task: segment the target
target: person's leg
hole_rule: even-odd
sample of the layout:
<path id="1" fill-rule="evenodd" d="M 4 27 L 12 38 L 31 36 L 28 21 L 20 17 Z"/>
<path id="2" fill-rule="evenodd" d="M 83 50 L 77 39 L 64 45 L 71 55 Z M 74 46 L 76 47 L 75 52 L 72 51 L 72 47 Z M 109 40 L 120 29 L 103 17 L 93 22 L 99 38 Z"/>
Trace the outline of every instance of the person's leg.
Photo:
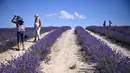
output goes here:
<path id="1" fill-rule="evenodd" d="M 39 26 L 38 33 L 38 40 L 40 40 L 40 32 L 41 28 Z"/>
<path id="2" fill-rule="evenodd" d="M 16 50 L 20 50 L 20 43 L 19 42 L 17 43 L 18 49 Z"/>
<path id="3" fill-rule="evenodd" d="M 36 31 L 36 42 L 38 39 L 38 28 Z"/>
<path id="4" fill-rule="evenodd" d="M 23 50 L 25 50 L 24 42 L 22 42 Z"/>
<path id="5" fill-rule="evenodd" d="M 21 33 L 17 32 L 17 45 L 18 49 L 16 50 L 20 50 L 20 34 Z"/>
<path id="6" fill-rule="evenodd" d="M 25 38 L 25 31 L 21 31 L 21 39 L 23 50 L 25 50 L 24 42 Z"/>
<path id="7" fill-rule="evenodd" d="M 34 42 L 36 42 L 37 36 L 37 30 L 35 28 L 34 33 Z"/>

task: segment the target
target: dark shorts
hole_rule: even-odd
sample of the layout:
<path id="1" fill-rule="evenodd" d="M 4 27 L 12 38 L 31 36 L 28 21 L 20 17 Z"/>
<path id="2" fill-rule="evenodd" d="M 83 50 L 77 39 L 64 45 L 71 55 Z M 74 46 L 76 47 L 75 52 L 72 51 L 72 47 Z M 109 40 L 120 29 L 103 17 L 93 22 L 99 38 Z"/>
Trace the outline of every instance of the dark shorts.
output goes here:
<path id="1" fill-rule="evenodd" d="M 23 43 L 25 38 L 25 31 L 17 31 L 17 43 L 21 43 L 19 42 Z"/>

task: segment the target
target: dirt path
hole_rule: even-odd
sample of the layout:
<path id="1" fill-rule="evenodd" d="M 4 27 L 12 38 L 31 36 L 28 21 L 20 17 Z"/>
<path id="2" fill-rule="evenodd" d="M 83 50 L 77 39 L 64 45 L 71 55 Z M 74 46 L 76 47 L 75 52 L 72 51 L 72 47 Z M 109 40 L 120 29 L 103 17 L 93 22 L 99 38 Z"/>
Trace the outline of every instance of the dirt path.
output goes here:
<path id="1" fill-rule="evenodd" d="M 92 32 L 87 30 L 87 32 L 88 32 L 92 35 L 98 39 L 102 41 L 106 44 L 111 48 L 114 50 L 118 50 L 117 51 L 122 53 L 127 56 L 130 57 L 130 50 L 129 52 L 128 48 L 124 47 L 120 44 L 118 44 L 115 42 L 113 41 L 115 40 L 111 40 L 111 41 L 106 37 L 107 36 L 103 37 L 98 34 L 96 34 Z M 130 47 L 129 46 L 129 48 L 130 48 Z"/>
<path id="2" fill-rule="evenodd" d="M 77 37 L 76 36 L 74 33 L 74 30 L 68 30 L 62 34 L 57 40 L 55 44 L 51 47 L 52 49 L 51 54 L 49 54 L 50 61 L 47 63 L 49 64 L 45 63 L 44 64 L 44 60 L 41 64 L 41 66 L 42 70 L 40 71 L 47 73 L 93 73 L 93 70 L 92 65 L 90 65 L 81 61 L 81 58 L 79 50 L 80 50 L 80 47 L 77 45 L 76 44 Z"/>
<path id="3" fill-rule="evenodd" d="M 10 49 L 2 53 L 0 53 L 0 62 L 5 62 L 6 63 L 6 60 L 11 60 L 12 58 L 11 56 L 16 56 L 17 57 L 23 55 L 25 52 L 31 45 L 35 44 L 33 43 L 34 38 L 29 39 L 27 41 L 25 41 L 25 51 L 15 51 Z M 48 34 L 49 32 L 43 33 L 43 34 L 41 34 L 41 38 Z M 16 48 L 17 46 L 15 46 L 11 48 Z M 21 47 L 23 47 L 21 46 Z M 22 49 L 22 48 L 21 49 Z"/>

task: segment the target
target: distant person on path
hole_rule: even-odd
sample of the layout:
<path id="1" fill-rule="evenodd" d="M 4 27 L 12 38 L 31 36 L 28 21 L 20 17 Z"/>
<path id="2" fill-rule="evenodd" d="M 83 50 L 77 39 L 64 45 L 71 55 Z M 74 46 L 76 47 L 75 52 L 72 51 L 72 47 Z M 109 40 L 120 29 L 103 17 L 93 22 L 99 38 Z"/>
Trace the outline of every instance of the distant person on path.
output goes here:
<path id="1" fill-rule="evenodd" d="M 106 26 L 106 21 L 104 21 L 103 24 L 103 26 Z"/>
<path id="2" fill-rule="evenodd" d="M 24 44 L 25 32 L 25 28 L 23 18 L 21 18 L 21 16 L 14 15 L 14 18 L 13 16 L 12 22 L 16 24 L 17 30 L 17 44 L 18 48 L 17 49 L 15 49 L 19 51 L 20 49 L 20 43 L 22 43 L 23 49 L 24 51 L 25 49 Z"/>
<path id="3" fill-rule="evenodd" d="M 37 40 L 37 39 L 40 40 L 40 29 L 41 31 L 42 22 L 37 13 L 35 16 L 34 14 L 35 19 L 34 26 L 34 42 L 38 41 Z"/>
<path id="4" fill-rule="evenodd" d="M 109 26 L 112 26 L 112 23 L 109 19 Z"/>

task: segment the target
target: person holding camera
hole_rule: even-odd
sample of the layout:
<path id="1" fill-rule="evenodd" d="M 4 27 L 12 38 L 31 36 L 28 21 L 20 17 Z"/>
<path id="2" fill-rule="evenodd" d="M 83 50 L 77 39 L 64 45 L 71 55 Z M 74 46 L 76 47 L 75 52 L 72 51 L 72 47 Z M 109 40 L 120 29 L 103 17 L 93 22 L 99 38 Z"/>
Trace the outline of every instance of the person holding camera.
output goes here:
<path id="1" fill-rule="evenodd" d="M 25 49 L 24 43 L 25 35 L 25 28 L 23 18 L 20 16 L 14 15 L 13 19 L 11 21 L 16 24 L 17 32 L 17 44 L 18 48 L 17 49 L 15 49 L 19 51 L 20 49 L 20 43 L 22 43 L 23 49 L 24 51 Z"/>

